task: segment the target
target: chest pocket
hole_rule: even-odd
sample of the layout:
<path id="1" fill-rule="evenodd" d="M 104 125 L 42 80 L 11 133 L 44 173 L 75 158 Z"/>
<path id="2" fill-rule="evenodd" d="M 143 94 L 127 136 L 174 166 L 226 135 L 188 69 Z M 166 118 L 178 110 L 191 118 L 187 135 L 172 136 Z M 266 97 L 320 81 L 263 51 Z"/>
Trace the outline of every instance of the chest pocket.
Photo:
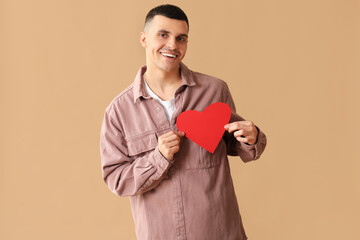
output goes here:
<path id="1" fill-rule="evenodd" d="M 223 157 L 222 155 L 225 154 L 226 151 L 224 142 L 221 140 L 217 148 L 213 154 L 212 154 L 206 150 L 195 143 L 188 139 L 185 140 L 181 147 L 189 149 L 190 150 L 186 152 L 192 153 L 183 159 L 185 160 L 186 169 L 190 169 L 188 170 L 195 169 L 193 170 L 200 169 L 207 169 L 219 166 Z"/>
<path id="2" fill-rule="evenodd" d="M 148 133 L 150 134 L 146 134 L 135 137 L 127 140 L 128 153 L 130 157 L 135 158 L 137 158 L 145 155 L 150 151 L 154 150 L 157 146 L 157 138 L 155 133 Z"/>

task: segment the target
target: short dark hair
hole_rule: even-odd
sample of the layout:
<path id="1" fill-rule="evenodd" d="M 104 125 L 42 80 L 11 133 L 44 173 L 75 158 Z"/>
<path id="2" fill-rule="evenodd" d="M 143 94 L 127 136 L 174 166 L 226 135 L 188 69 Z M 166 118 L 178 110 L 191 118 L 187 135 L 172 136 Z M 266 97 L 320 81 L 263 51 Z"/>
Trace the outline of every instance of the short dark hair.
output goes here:
<path id="1" fill-rule="evenodd" d="M 153 19 L 156 15 L 160 15 L 173 19 L 186 21 L 189 29 L 189 24 L 188 19 L 186 15 L 183 10 L 178 7 L 174 5 L 168 4 L 164 4 L 166 5 L 161 5 L 154 8 L 150 10 L 145 19 L 145 25 Z"/>

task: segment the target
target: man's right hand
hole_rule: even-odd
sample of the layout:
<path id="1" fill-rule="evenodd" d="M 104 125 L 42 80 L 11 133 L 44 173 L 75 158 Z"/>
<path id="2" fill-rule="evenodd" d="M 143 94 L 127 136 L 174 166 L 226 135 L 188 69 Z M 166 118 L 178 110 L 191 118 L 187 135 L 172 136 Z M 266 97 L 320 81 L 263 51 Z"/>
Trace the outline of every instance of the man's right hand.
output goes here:
<path id="1" fill-rule="evenodd" d="M 158 138 L 158 148 L 161 154 L 168 160 L 173 160 L 173 157 L 175 153 L 179 151 L 179 147 L 181 138 L 185 135 L 183 132 L 173 131 L 169 131 L 171 132 L 168 132 Z"/>

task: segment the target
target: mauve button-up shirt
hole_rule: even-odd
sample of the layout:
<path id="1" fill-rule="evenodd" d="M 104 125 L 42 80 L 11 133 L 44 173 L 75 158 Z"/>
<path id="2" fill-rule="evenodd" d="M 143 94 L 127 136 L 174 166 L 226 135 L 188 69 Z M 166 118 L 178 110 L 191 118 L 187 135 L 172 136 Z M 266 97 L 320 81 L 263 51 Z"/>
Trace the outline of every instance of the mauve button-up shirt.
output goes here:
<path id="1" fill-rule="evenodd" d="M 236 112 L 234 103 L 226 83 L 219 79 L 189 70 L 182 62 L 180 68 L 182 83 L 175 93 L 175 101 L 176 109 L 169 123 L 163 108 L 159 103 L 147 95 L 142 81 L 142 77 L 146 70 L 146 65 L 140 69 L 133 83 L 113 100 L 106 110 L 101 130 L 100 145 L 103 176 L 105 182 L 112 192 L 120 196 L 129 196 L 138 240 L 240 240 L 247 239 L 242 223 L 231 176 L 227 155 L 238 156 L 245 162 L 259 158 L 266 145 L 266 138 L 263 132 L 259 129 L 258 139 L 255 145 L 247 145 L 239 142 L 230 134 L 225 132 L 213 155 L 184 136 L 181 141 L 180 150 L 174 156 L 174 160 L 169 161 L 159 152 L 157 138 L 169 131 L 176 130 L 176 117 L 182 112 L 188 110 L 202 111 L 211 104 L 217 102 L 227 103 L 233 109 L 230 122 L 244 120 Z"/>

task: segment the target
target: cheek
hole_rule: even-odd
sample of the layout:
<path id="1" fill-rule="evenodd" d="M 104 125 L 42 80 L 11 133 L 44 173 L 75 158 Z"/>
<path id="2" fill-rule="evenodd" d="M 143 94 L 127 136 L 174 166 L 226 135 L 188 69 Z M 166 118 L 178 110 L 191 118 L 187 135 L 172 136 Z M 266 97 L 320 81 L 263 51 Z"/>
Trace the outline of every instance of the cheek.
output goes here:
<path id="1" fill-rule="evenodd" d="M 181 48 L 182 55 L 185 55 L 187 50 L 187 45 L 186 45 L 184 46 L 183 46 L 182 50 Z"/>
<path id="2" fill-rule="evenodd" d="M 187 42 L 185 43 L 183 43 L 182 48 L 185 53 L 187 49 Z"/>
<path id="3" fill-rule="evenodd" d="M 152 50 L 150 51 L 155 51 L 159 49 L 159 47 L 161 44 L 162 43 L 155 39 L 149 39 L 147 42 L 147 48 L 150 49 Z"/>
<path id="4" fill-rule="evenodd" d="M 155 39 L 157 40 L 153 41 L 153 44 L 154 48 L 160 49 L 162 47 L 166 44 L 166 41 L 163 39 Z"/>

